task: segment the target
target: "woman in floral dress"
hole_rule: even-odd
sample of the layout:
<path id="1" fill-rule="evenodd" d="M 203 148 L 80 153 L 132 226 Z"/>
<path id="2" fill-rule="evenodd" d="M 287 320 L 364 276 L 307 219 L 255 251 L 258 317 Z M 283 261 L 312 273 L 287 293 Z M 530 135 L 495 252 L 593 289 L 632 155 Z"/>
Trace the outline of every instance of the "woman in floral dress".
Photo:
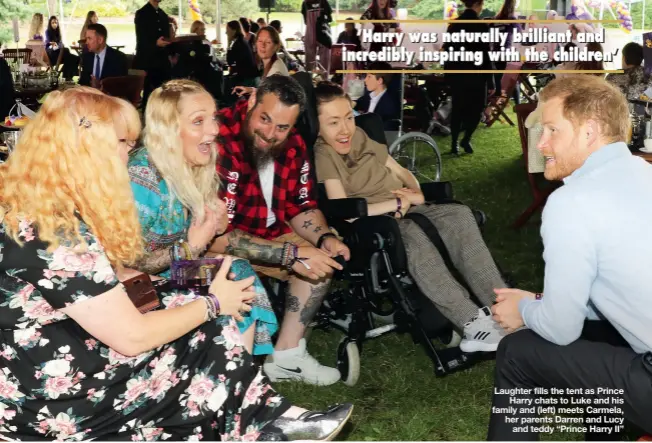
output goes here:
<path id="1" fill-rule="evenodd" d="M 319 428 L 319 432 L 301 434 L 302 438 L 320 439 L 333 438 L 350 416 L 352 405 L 344 404 L 319 415 L 293 406 L 273 390 L 245 350 L 233 316 L 248 309 L 253 278 L 235 282 L 227 279 L 228 257 L 210 288 L 220 302 L 220 316 L 215 319 L 210 298 L 198 297 L 182 305 L 140 314 L 130 301 L 115 271 L 137 260 L 142 250 L 142 239 L 126 167 L 129 145 L 123 141 L 137 138 L 140 127 L 137 112 L 127 103 L 87 87 L 51 93 L 33 121 L 26 127 L 16 150 L 0 171 L 0 433 L 9 438 L 24 440 L 241 440 L 297 438 L 289 428 Z"/>
<path id="2" fill-rule="evenodd" d="M 218 197 L 218 179 L 215 166 L 217 153 L 215 140 L 218 133 L 217 111 L 213 97 L 198 83 L 188 80 L 172 80 L 154 91 L 148 100 L 144 133 L 144 146 L 130 154 L 128 170 L 134 195 L 146 251 L 136 265 L 138 271 L 169 277 L 173 245 L 186 243 L 194 258 L 200 257 L 216 235 L 223 233 L 228 224 L 225 204 Z M 257 277 L 253 287 L 257 295 L 251 304 L 252 309 L 238 324 L 248 351 L 256 355 L 264 355 L 273 353 L 271 338 L 278 329 L 278 323 L 265 289 Z M 257 275 L 248 261 L 236 260 L 231 269 L 237 280 Z"/>

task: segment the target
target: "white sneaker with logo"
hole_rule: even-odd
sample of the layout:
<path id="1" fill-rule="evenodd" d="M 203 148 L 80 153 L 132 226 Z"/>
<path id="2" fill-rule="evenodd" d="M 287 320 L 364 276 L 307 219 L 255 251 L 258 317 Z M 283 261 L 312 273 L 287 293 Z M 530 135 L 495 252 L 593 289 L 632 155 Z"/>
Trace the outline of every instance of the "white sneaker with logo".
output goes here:
<path id="1" fill-rule="evenodd" d="M 460 344 L 460 349 L 464 352 L 468 353 L 477 352 L 492 352 L 496 351 L 500 341 L 507 333 L 500 325 L 493 320 L 491 310 L 487 307 L 479 308 L 478 315 L 469 322 L 464 325 L 464 337 Z"/>
<path id="2" fill-rule="evenodd" d="M 322 386 L 332 385 L 341 379 L 341 375 L 338 369 L 322 365 L 313 357 L 307 352 L 305 339 L 301 339 L 298 347 L 282 351 L 275 351 L 274 354 L 268 356 L 263 366 L 264 372 L 272 382 L 283 381 L 301 381 L 310 384 Z"/>

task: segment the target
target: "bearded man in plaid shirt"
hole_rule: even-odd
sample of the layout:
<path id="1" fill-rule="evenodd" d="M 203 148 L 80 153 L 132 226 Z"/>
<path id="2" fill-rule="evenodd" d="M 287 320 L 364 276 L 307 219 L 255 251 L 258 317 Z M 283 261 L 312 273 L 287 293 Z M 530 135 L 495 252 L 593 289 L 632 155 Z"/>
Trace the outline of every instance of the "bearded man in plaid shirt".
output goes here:
<path id="1" fill-rule="evenodd" d="M 299 380 L 312 384 L 329 385 L 338 382 L 341 373 L 335 368 L 323 366 L 307 353 L 304 333 L 328 291 L 333 269 L 342 269 L 334 259 L 337 255 L 350 259 L 349 249 L 331 232 L 325 218 L 317 206 L 310 161 L 305 143 L 293 127 L 306 103 L 305 94 L 300 84 L 290 77 L 274 75 L 266 78 L 249 100 L 238 102 L 234 107 L 221 110 L 220 142 L 217 170 L 222 180 L 220 195 L 227 205 L 229 224 L 228 230 L 211 245 L 211 252 L 229 254 L 250 260 L 257 272 L 289 283 L 286 298 L 286 310 L 274 352 L 264 364 L 265 373 L 272 381 Z"/>

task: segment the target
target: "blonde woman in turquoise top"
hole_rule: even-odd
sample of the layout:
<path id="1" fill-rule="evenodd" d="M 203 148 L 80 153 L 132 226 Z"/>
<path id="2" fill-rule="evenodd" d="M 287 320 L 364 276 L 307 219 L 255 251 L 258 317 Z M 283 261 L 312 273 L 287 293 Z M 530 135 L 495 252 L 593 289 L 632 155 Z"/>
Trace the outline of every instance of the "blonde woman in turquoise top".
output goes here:
<path id="1" fill-rule="evenodd" d="M 218 132 L 217 112 L 213 98 L 197 83 L 186 80 L 176 80 L 167 83 L 153 92 L 148 102 L 144 135 L 144 146 L 131 154 L 129 162 L 129 173 L 140 221 L 146 254 L 135 266 L 139 271 L 168 278 L 171 261 L 171 249 L 176 243 L 185 242 L 195 258 L 201 257 L 215 236 L 223 232 L 228 224 L 225 205 L 217 198 L 218 180 L 215 165 L 217 153 L 215 140 Z M 278 328 L 278 323 L 262 283 L 257 278 L 253 288 L 258 294 L 251 305 L 252 309 L 238 325 L 247 345 L 252 343 L 250 351 L 255 355 L 273 353 L 271 338 Z M 231 271 L 236 281 L 256 274 L 246 260 L 234 260 Z"/>

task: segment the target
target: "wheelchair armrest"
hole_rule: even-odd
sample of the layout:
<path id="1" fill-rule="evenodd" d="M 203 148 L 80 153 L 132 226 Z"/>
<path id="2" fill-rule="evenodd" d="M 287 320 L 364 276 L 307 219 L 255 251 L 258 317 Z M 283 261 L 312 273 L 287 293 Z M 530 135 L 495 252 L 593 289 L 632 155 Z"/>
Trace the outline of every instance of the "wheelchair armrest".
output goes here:
<path id="1" fill-rule="evenodd" d="M 430 182 L 421 184 L 421 189 L 424 196 L 426 202 L 440 203 L 453 200 L 453 191 L 451 182 Z"/>
<path id="2" fill-rule="evenodd" d="M 325 216 L 329 218 L 340 219 L 346 219 L 364 217 L 368 215 L 367 201 L 363 198 L 347 198 L 343 199 L 327 199 L 320 203 L 320 206 Z"/>

